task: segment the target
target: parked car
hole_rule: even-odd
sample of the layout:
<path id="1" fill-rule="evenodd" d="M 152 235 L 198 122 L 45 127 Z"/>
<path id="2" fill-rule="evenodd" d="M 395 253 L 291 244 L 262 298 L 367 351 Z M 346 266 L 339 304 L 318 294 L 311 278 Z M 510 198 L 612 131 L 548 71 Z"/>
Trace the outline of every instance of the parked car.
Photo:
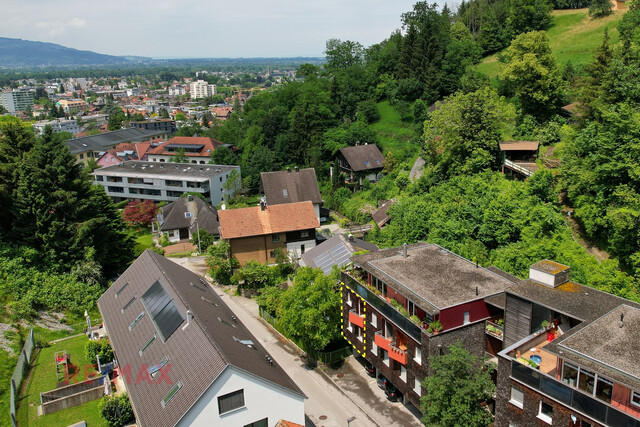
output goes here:
<path id="1" fill-rule="evenodd" d="M 376 369 L 372 363 L 366 360 L 365 361 L 365 369 L 367 373 L 370 377 L 375 378 L 376 374 Z"/>
<path id="2" fill-rule="evenodd" d="M 387 397 L 387 399 L 394 402 L 398 401 L 402 401 L 403 395 L 397 389 L 394 385 L 388 382 L 387 381 L 385 393 Z"/>
<path id="3" fill-rule="evenodd" d="M 384 390 L 386 387 L 388 383 L 388 380 L 381 374 L 379 374 L 377 378 L 377 383 L 378 387 Z"/>

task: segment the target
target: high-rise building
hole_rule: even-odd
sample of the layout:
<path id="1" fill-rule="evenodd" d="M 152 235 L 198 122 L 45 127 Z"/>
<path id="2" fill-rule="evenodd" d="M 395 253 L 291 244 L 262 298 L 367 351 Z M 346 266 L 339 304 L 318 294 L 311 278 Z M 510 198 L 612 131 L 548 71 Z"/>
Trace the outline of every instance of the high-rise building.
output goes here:
<path id="1" fill-rule="evenodd" d="M 10 112 L 25 111 L 34 105 L 35 92 L 29 89 L 14 89 L 0 92 L 0 105 L 2 106 Z"/>
<path id="2" fill-rule="evenodd" d="M 198 99 L 207 97 L 215 95 L 217 92 L 216 85 L 207 84 L 209 82 L 202 80 L 198 80 L 198 81 L 190 83 L 190 87 L 191 99 Z"/>

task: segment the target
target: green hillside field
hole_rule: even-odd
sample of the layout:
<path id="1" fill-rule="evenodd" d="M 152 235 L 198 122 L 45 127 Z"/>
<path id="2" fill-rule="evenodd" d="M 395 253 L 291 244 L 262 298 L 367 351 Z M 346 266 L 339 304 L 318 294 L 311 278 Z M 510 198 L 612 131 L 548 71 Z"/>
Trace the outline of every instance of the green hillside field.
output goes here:
<path id="1" fill-rule="evenodd" d="M 561 66 L 565 64 L 570 60 L 575 65 L 589 63 L 593 58 L 594 52 L 602 42 L 605 28 L 608 29 L 612 44 L 618 41 L 618 34 L 617 25 L 625 11 L 614 11 L 610 16 L 599 19 L 591 19 L 588 15 L 588 9 L 572 9 L 570 10 L 557 10 L 553 12 L 553 19 L 552 26 L 547 30 L 553 55 Z M 500 71 L 500 64 L 498 60 L 498 54 L 494 54 L 487 57 L 477 66 L 478 70 L 492 78 L 497 76 Z"/>

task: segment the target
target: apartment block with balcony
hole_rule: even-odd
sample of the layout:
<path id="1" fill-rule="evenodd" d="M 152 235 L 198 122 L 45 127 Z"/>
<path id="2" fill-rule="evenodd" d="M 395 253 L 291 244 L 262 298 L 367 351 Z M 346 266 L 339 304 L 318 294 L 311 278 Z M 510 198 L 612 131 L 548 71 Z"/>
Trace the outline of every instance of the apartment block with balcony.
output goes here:
<path id="1" fill-rule="evenodd" d="M 240 166 L 214 165 L 195 165 L 183 163 L 160 163 L 136 161 L 127 161 L 120 164 L 97 169 L 93 174 L 95 183 L 103 186 L 108 196 L 112 197 L 117 202 L 126 200 L 147 199 L 158 202 L 163 201 L 172 202 L 187 192 L 201 193 L 205 200 L 213 205 L 217 205 L 230 196 L 224 186 L 232 170 L 236 170 L 240 173 Z"/>
<path id="2" fill-rule="evenodd" d="M 0 106 L 2 106 L 11 113 L 14 113 L 20 111 L 26 111 L 34 106 L 35 90 L 27 89 L 17 89 L 0 91 Z"/>
<path id="3" fill-rule="evenodd" d="M 501 346 L 501 341 L 487 334 L 487 321 L 493 320 L 498 327 L 504 311 L 504 290 L 513 285 L 513 281 L 493 271 L 481 267 L 437 245 L 420 243 L 352 257 L 353 268 L 342 273 L 342 300 L 343 334 L 357 353 L 364 357 L 404 395 L 404 399 L 417 407 L 422 394 L 421 383 L 429 373 L 429 357 L 443 354 L 449 346 L 459 341 L 473 354 L 483 357 L 489 346 L 488 339 L 496 340 L 494 347 Z"/>
<path id="4" fill-rule="evenodd" d="M 529 279 L 519 282 L 506 291 L 505 327 L 504 336 L 505 349 L 499 353 L 495 425 L 499 427 L 539 425 L 570 426 L 613 426 L 640 427 L 640 367 L 638 363 L 640 350 L 640 304 L 570 281 L 570 270 L 568 266 L 545 260 L 531 266 Z"/>

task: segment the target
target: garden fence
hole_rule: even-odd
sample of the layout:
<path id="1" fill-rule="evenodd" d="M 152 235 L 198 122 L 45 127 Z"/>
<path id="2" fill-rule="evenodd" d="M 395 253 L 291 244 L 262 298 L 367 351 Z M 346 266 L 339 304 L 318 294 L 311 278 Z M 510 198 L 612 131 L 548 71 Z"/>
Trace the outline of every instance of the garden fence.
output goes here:
<path id="1" fill-rule="evenodd" d="M 318 351 L 308 344 L 302 341 L 294 339 L 286 335 L 281 326 L 277 323 L 277 319 L 268 313 L 261 305 L 259 308 L 259 315 L 279 332 L 286 337 L 309 355 L 316 360 L 326 364 L 332 364 L 341 360 L 342 360 L 352 354 L 351 347 L 348 346 L 329 352 Z"/>
<path id="2" fill-rule="evenodd" d="M 11 379 L 10 388 L 10 414 L 12 426 L 16 427 L 16 401 L 24 375 L 26 368 L 30 365 L 32 353 L 35 346 L 35 341 L 33 329 L 31 329 L 21 352 L 18 358 L 18 361 Z"/>

